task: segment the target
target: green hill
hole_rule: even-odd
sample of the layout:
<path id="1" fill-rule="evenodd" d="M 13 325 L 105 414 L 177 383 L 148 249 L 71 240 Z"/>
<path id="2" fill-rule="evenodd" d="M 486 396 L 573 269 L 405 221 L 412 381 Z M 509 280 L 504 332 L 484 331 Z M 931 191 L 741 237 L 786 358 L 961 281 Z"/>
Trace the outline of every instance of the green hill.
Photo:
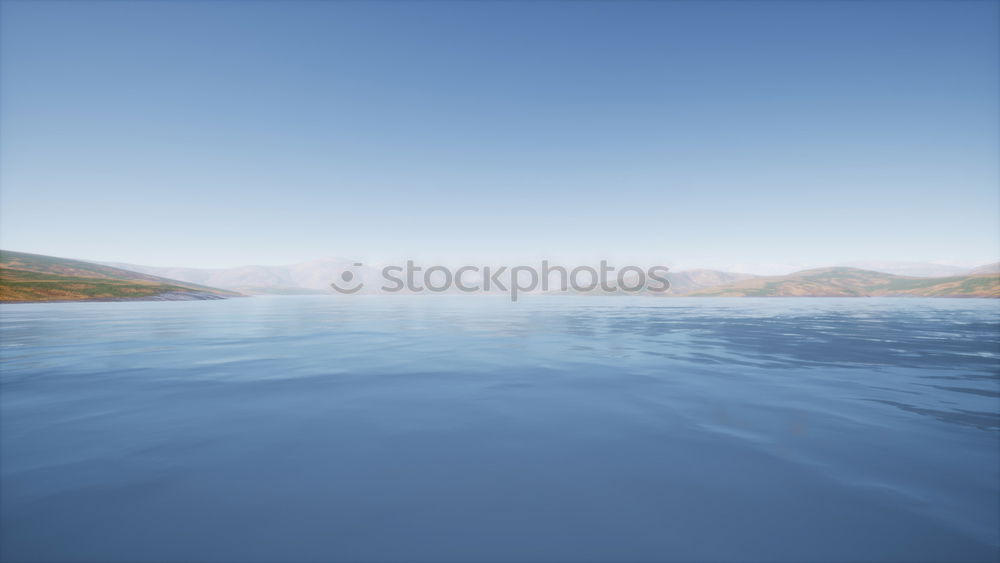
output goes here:
<path id="1" fill-rule="evenodd" d="M 691 293 L 690 296 L 746 297 L 797 296 L 852 297 L 873 296 L 973 297 L 1000 297 L 1000 274 L 986 274 L 932 278 L 902 276 L 853 268 L 837 267 L 808 270 L 782 276 L 771 276 L 755 278 Z"/>
<path id="2" fill-rule="evenodd" d="M 183 282 L 82 261 L 20 252 L 0 251 L 0 302 L 65 301 L 100 300 L 176 300 L 217 299 L 239 296 L 239 293 Z"/>

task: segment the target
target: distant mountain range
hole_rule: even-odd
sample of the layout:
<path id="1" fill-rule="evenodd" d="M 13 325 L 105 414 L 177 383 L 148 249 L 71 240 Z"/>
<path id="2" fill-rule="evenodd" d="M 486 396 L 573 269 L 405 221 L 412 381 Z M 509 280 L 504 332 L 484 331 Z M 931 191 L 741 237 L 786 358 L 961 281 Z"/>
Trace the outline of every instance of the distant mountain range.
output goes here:
<path id="1" fill-rule="evenodd" d="M 380 276 L 379 270 L 371 267 L 356 268 L 353 260 L 329 258 L 284 266 L 248 266 L 220 269 L 154 267 L 131 264 L 106 262 L 102 264 L 132 271 L 237 291 L 246 294 L 293 294 L 330 293 L 330 283 L 346 271 L 351 271 L 362 279 L 375 280 Z M 667 276 L 671 283 L 669 294 L 682 295 L 698 290 L 756 277 L 752 275 L 703 269 L 670 272 Z"/>
<path id="2" fill-rule="evenodd" d="M 238 293 L 88 262 L 20 252 L 0 251 L 0 302 L 65 301 L 185 300 L 218 299 L 239 296 Z"/>
<path id="3" fill-rule="evenodd" d="M 758 277 L 716 287 L 694 291 L 689 296 L 740 297 L 815 296 L 841 297 L 882 296 L 960 297 L 1000 297 L 1000 275 L 993 273 L 980 273 L 971 275 L 930 278 L 903 276 L 854 268 L 835 267 L 808 270 L 784 276 L 774 276 Z"/>
<path id="4" fill-rule="evenodd" d="M 705 269 L 695 269 L 683 271 L 668 272 L 667 277 L 670 282 L 670 288 L 666 294 L 673 295 L 686 295 L 698 290 L 719 286 L 757 277 L 749 274 L 736 273 Z"/>
<path id="5" fill-rule="evenodd" d="M 895 272 L 883 272 L 854 267 L 827 268 L 790 274 L 786 276 L 763 276 L 706 269 L 672 271 L 666 274 L 672 285 L 668 293 L 655 295 L 682 296 L 717 295 L 759 294 L 761 290 L 754 289 L 759 284 L 771 284 L 783 279 L 781 290 L 766 290 L 782 295 L 819 295 L 870 295 L 881 294 L 874 280 L 896 280 L 896 285 L 892 286 L 893 295 L 980 295 L 990 292 L 981 285 L 989 281 L 970 280 L 971 286 L 952 287 L 955 278 L 1000 272 L 1000 263 L 985 265 L 971 270 L 938 264 L 905 262 L 859 263 L 880 265 Z M 352 271 L 362 279 L 375 280 L 379 275 L 378 269 L 367 267 L 355 268 L 353 260 L 328 258 L 285 266 L 248 266 L 221 269 L 165 268 L 119 263 L 104 263 L 119 268 L 252 294 L 330 293 L 329 283 L 346 271 Z M 815 272 L 841 272 L 839 279 L 824 285 L 816 278 Z M 919 277 L 916 273 L 946 272 L 935 277 Z M 908 284 L 914 285 L 909 290 L 900 289 Z M 939 284 L 946 284 L 936 290 L 929 289 Z M 810 283 L 801 282 L 802 277 L 810 279 Z M 967 291 L 961 287 L 976 287 Z"/>
<path id="6" fill-rule="evenodd" d="M 837 264 L 836 266 L 853 268 L 905 276 L 920 277 L 942 277 L 968 275 L 972 272 L 967 268 L 958 266 L 921 262 L 889 261 L 857 261 Z"/>
<path id="7" fill-rule="evenodd" d="M 241 295 L 280 294 L 331 294 L 330 283 L 347 271 L 368 282 L 380 279 L 378 270 L 368 266 L 356 267 L 353 260 L 330 258 L 283 266 L 249 266 L 215 269 L 146 266 L 121 263 L 98 263 L 0 250 L 0 301 L 175 299 L 215 299 Z M 704 269 L 668 272 L 671 289 L 667 293 L 642 292 L 647 295 L 666 296 L 715 296 L 720 297 L 775 296 L 865 296 L 1000 297 L 1000 262 L 971 269 L 959 269 L 956 275 L 922 277 L 850 267 L 819 268 L 780 276 L 762 276 Z M 896 262 L 890 263 L 898 271 L 953 271 L 951 266 Z"/>
<path id="8" fill-rule="evenodd" d="M 210 269 L 178 267 L 157 267 L 123 263 L 101 262 L 105 265 L 127 270 L 214 287 L 227 289 L 250 295 L 259 294 L 303 294 L 330 293 L 330 283 L 344 272 L 353 269 L 354 260 L 328 258 L 284 266 L 266 266 L 252 265 L 229 268 Z"/>

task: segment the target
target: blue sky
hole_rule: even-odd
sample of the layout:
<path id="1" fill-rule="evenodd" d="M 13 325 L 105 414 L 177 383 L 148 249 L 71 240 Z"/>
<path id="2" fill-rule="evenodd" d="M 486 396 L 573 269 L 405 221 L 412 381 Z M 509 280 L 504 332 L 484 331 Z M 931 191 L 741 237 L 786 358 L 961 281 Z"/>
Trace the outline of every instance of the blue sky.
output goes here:
<path id="1" fill-rule="evenodd" d="M 290 263 L 329 255 L 363 259 L 518 262 L 545 257 L 566 261 L 618 260 L 692 267 L 754 262 L 822 264 L 853 260 L 928 260 L 984 264 L 1000 257 L 1000 143 L 998 139 L 998 3 L 992 2 L 127 2 L 12 2 L 3 3 L 0 51 L 0 244 L 4 249 L 155 265 L 220 266 Z"/>

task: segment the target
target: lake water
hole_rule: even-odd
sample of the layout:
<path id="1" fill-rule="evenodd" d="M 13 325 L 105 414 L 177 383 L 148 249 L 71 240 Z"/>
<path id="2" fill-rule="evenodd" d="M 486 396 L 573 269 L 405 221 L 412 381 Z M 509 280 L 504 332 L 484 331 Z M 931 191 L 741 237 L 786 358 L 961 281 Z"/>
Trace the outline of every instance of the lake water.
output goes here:
<path id="1" fill-rule="evenodd" d="M 889 561 L 994 561 L 1000 551 L 1000 303 L 994 300 L 910 299 L 791 299 L 525 298 L 515 305 L 499 297 L 337 297 L 315 296 L 188 302 L 25 304 L 0 307 L 2 356 L 0 387 L 0 554 L 4 561 Z"/>

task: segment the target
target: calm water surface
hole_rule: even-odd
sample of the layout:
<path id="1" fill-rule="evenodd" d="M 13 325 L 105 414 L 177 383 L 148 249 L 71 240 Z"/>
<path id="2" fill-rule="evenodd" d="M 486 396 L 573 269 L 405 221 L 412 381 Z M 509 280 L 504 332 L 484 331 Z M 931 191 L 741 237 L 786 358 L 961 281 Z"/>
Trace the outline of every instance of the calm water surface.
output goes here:
<path id="1" fill-rule="evenodd" d="M 195 302 L 37 304 L 0 307 L 0 494 L 0 556 L 6 561 L 697 561 L 994 561 L 1000 550 L 1000 303 L 985 300 L 530 298 L 516 304 L 490 297 L 335 297 L 317 296 Z"/>

